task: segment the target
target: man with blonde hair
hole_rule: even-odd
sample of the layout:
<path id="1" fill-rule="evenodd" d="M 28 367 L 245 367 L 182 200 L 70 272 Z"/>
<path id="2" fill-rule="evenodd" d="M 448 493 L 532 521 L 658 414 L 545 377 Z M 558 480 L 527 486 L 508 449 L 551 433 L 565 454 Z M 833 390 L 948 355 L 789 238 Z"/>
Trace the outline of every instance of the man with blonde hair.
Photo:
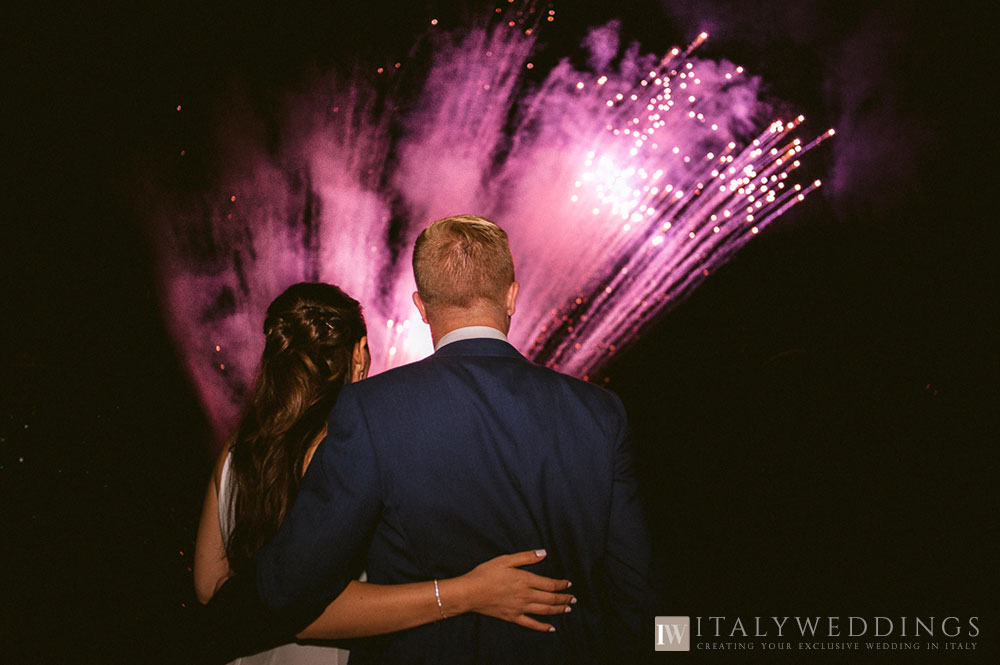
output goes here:
<path id="1" fill-rule="evenodd" d="M 352 652 L 352 663 L 593 663 L 634 662 L 651 654 L 654 608 L 649 584 L 650 550 L 631 465 L 625 411 L 613 393 L 529 362 L 506 340 L 519 292 L 506 233 L 494 223 L 470 214 L 435 221 L 419 235 L 414 250 L 415 304 L 429 326 L 436 351 L 430 358 L 345 386 L 329 420 L 328 432 L 304 478 L 299 496 L 276 538 L 257 555 L 257 580 L 262 598 L 272 609 L 321 606 L 338 595 L 363 567 L 371 582 L 393 584 L 456 576 L 499 554 L 543 547 L 548 555 L 530 569 L 538 574 L 570 580 L 577 603 L 565 614 L 545 618 L 554 628 L 549 634 L 477 614 L 449 617 L 449 597 L 440 593 L 427 601 L 438 605 L 441 621 L 357 643 Z"/>
<path id="2" fill-rule="evenodd" d="M 425 323 L 430 323 L 432 338 L 437 350 L 441 338 L 452 331 L 471 326 L 488 327 L 508 333 L 520 284 L 514 280 L 514 267 L 506 233 L 498 226 L 480 217 L 469 215 L 461 215 L 440 220 L 425 229 L 418 237 L 414 248 L 413 267 L 417 290 L 412 297 Z M 478 331 L 494 337 L 500 337 L 489 331 Z"/>

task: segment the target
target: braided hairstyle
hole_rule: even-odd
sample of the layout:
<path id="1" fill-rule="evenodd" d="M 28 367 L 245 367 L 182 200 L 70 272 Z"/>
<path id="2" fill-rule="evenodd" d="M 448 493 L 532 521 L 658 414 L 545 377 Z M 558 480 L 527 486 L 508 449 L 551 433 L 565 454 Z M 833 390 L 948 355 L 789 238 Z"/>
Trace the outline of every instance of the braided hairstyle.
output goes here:
<path id="1" fill-rule="evenodd" d="M 319 283 L 299 283 L 290 287 L 270 304 L 264 323 L 265 346 L 249 405 L 235 433 L 232 451 L 231 486 L 232 531 L 226 539 L 226 552 L 232 568 L 238 571 L 246 565 L 255 552 L 275 534 L 298 491 L 305 458 L 310 446 L 320 435 L 342 387 L 350 380 L 353 347 L 367 334 L 360 304 L 334 285 Z"/>

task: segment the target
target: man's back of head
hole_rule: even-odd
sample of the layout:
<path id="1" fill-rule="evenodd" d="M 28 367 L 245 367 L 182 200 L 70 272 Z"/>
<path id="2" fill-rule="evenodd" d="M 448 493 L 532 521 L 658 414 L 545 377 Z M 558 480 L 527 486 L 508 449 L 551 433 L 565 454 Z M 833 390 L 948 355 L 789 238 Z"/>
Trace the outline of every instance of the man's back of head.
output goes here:
<path id="1" fill-rule="evenodd" d="M 514 280 L 514 266 L 506 232 L 491 221 L 473 215 L 459 215 L 438 220 L 426 228 L 418 237 L 413 251 L 413 266 L 417 289 L 413 299 L 426 323 L 430 324 L 435 341 L 451 330 L 468 325 L 488 325 L 507 333 L 519 286 Z"/>

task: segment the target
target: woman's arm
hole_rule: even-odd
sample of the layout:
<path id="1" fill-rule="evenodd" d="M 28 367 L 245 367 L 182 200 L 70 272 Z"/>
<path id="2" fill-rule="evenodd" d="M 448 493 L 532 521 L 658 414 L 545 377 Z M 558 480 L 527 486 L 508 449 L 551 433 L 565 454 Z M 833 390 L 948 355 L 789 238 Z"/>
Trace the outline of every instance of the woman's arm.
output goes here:
<path id="1" fill-rule="evenodd" d="M 194 582 L 197 598 L 203 604 L 207 604 L 216 591 L 231 574 L 220 527 L 218 503 L 218 483 L 222 468 L 229 450 L 225 448 L 208 483 L 196 539 L 194 563 Z"/>
<path id="2" fill-rule="evenodd" d="M 539 562 L 546 554 L 542 549 L 493 558 L 462 576 L 438 581 L 439 607 L 433 581 L 385 586 L 353 581 L 327 608 L 321 616 L 297 636 L 306 639 L 346 639 L 389 633 L 433 622 L 442 618 L 442 609 L 448 617 L 474 611 L 540 631 L 550 631 L 555 629 L 526 615 L 549 615 L 568 612 L 570 604 L 576 602 L 572 595 L 557 593 L 570 587 L 569 581 L 543 577 L 518 568 Z M 196 541 L 194 576 L 196 593 L 200 602 L 207 604 L 218 589 L 231 575 L 219 524 L 218 493 L 219 480 L 228 452 L 227 448 L 222 453 L 207 488 Z"/>
<path id="3" fill-rule="evenodd" d="M 327 608 L 322 615 L 299 634 L 298 638 L 317 639 L 344 639 L 369 636 L 403 630 L 442 619 L 442 610 L 447 617 L 474 612 L 501 619 L 539 631 L 555 631 L 554 627 L 532 618 L 526 614 L 549 615 L 568 612 L 575 599 L 571 595 L 558 593 L 570 587 L 570 582 L 543 577 L 518 568 L 536 563 L 546 556 L 542 549 L 495 557 L 460 577 L 438 581 L 441 604 L 439 608 L 433 582 L 392 585 L 379 585 L 353 581 Z"/>

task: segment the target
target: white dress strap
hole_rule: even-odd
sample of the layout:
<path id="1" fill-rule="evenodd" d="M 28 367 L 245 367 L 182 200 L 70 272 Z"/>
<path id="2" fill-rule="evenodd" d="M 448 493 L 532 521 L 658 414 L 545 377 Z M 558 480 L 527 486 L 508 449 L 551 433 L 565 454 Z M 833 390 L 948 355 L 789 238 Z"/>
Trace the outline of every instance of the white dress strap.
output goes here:
<path id="1" fill-rule="evenodd" d="M 233 526 L 233 516 L 234 506 L 230 476 L 232 471 L 232 452 L 230 451 L 227 455 L 223 465 L 219 481 L 218 500 L 219 519 L 220 529 L 224 542 L 228 540 L 230 534 Z"/>

